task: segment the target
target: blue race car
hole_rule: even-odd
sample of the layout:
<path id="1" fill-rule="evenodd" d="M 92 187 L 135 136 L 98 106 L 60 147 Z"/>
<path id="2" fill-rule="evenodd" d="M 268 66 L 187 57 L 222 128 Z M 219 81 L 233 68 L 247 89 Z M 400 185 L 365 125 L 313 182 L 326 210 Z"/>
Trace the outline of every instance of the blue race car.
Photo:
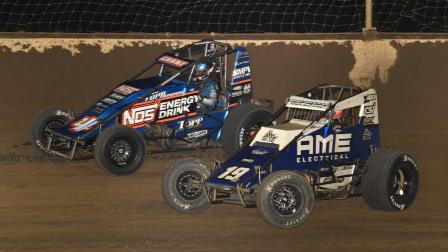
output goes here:
<path id="1" fill-rule="evenodd" d="M 359 88 L 336 85 L 321 85 L 298 95 L 291 96 L 287 101 L 274 115 L 271 121 L 263 125 L 254 138 L 223 163 L 210 164 L 205 161 L 193 158 L 180 160 L 170 167 L 164 177 L 162 187 L 164 198 L 168 205 L 180 212 L 191 213 L 203 211 L 213 203 L 239 203 L 246 207 L 256 206 L 263 219 L 277 227 L 286 228 L 294 227 L 306 221 L 311 213 L 316 199 L 340 199 L 362 194 L 367 205 L 375 209 L 390 211 L 401 211 L 407 209 L 414 201 L 418 187 L 418 169 L 413 157 L 404 151 L 379 148 L 379 128 L 377 95 L 374 89 L 363 91 Z"/>
<path id="2" fill-rule="evenodd" d="M 77 117 L 69 110 L 61 108 L 49 108 L 41 110 L 32 121 L 30 129 L 31 141 L 36 148 L 50 155 L 57 155 L 70 159 L 80 156 L 84 153 L 93 153 L 98 164 L 115 175 L 125 175 L 133 173 L 141 167 L 146 153 L 146 147 L 152 153 L 218 147 L 222 146 L 227 154 L 232 154 L 253 136 L 263 123 L 269 120 L 272 114 L 268 109 L 252 104 L 252 88 L 249 53 L 242 47 L 232 48 L 227 44 L 211 40 L 202 40 L 163 54 L 133 78 L 120 84 Z M 227 72 L 228 62 L 234 62 L 232 71 Z"/>

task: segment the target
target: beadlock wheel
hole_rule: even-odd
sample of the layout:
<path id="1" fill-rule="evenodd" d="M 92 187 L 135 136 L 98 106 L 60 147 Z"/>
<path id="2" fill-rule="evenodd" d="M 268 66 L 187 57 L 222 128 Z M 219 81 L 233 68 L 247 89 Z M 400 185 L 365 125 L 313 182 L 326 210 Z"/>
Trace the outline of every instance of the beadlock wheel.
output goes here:
<path id="1" fill-rule="evenodd" d="M 122 176 L 132 174 L 141 168 L 146 154 L 146 145 L 143 138 L 135 129 L 120 125 L 115 125 L 109 127 L 100 134 L 96 140 L 94 153 L 95 155 L 95 159 L 98 165 L 114 175 Z"/>
<path id="2" fill-rule="evenodd" d="M 201 175 L 196 172 L 192 171 L 188 171 L 183 173 L 178 177 L 178 178 L 176 182 L 176 188 L 178 192 L 184 199 L 189 200 L 193 200 L 197 199 L 202 195 L 202 191 L 200 188 L 196 187 L 192 187 L 192 185 L 191 185 L 193 181 L 202 181 Z"/>
<path id="3" fill-rule="evenodd" d="M 291 185 L 283 185 L 276 189 L 273 193 L 272 200 L 272 204 L 274 209 L 278 214 L 282 216 L 289 217 L 293 215 L 297 212 L 299 208 L 301 203 L 301 199 L 299 190 L 295 187 Z"/>

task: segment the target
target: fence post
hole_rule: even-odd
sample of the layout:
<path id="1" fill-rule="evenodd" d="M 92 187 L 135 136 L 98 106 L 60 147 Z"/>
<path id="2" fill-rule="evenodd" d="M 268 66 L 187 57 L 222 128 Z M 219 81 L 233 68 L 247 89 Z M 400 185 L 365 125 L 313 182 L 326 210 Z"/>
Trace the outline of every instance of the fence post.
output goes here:
<path id="1" fill-rule="evenodd" d="M 363 28 L 363 32 L 369 32 L 376 31 L 376 29 L 373 25 L 373 0 L 365 0 L 365 27 Z"/>

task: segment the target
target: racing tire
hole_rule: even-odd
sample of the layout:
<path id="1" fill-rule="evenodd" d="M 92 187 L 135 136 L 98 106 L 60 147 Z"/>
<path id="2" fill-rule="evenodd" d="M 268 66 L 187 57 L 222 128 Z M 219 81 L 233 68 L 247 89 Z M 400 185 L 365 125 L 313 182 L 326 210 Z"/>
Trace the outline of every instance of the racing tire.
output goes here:
<path id="1" fill-rule="evenodd" d="M 32 120 L 30 125 L 29 132 L 31 142 L 33 147 L 45 153 L 51 155 L 55 155 L 46 150 L 47 140 L 47 135 L 44 133 L 47 128 L 55 130 L 63 126 L 74 119 L 74 113 L 64 108 L 52 108 L 45 108 L 38 111 Z M 54 145 L 59 145 L 59 147 L 55 146 L 56 150 L 65 150 L 69 148 L 69 143 L 59 142 Z"/>
<path id="2" fill-rule="evenodd" d="M 223 124 L 221 138 L 222 145 L 225 153 L 230 156 L 240 149 L 242 146 L 253 138 L 264 123 L 272 119 L 272 114 L 269 110 L 254 104 L 247 103 L 249 104 L 241 104 L 232 109 L 226 118 Z"/>
<path id="3" fill-rule="evenodd" d="M 314 206 L 315 196 L 312 188 L 307 178 L 299 174 L 288 171 L 277 171 L 264 178 L 257 192 L 256 199 L 257 208 L 262 218 L 267 222 L 277 227 L 284 228 L 293 228 L 305 222 L 310 216 Z"/>
<path id="4" fill-rule="evenodd" d="M 144 160 L 146 152 L 146 146 L 143 137 L 134 129 L 121 125 L 114 125 L 103 131 L 96 140 L 94 152 L 95 160 L 98 165 L 114 175 L 123 176 L 131 174 L 140 169 Z"/>
<path id="5" fill-rule="evenodd" d="M 202 182 L 212 175 L 212 169 L 200 159 L 190 158 L 186 158 L 177 161 L 168 169 L 164 176 L 162 184 L 162 194 L 165 201 L 170 207 L 181 213 L 198 213 L 204 211 L 209 208 L 211 204 L 207 198 L 203 189 L 198 187 L 191 187 L 191 181 L 198 181 Z"/>
<path id="6" fill-rule="evenodd" d="M 413 157 L 404 151 L 389 149 L 379 149 L 369 157 L 366 164 L 367 168 L 365 173 L 362 177 L 361 184 L 361 189 L 364 201 L 370 207 L 374 209 L 386 211 L 402 211 L 410 207 L 414 201 L 416 197 L 418 189 L 418 169 Z"/>

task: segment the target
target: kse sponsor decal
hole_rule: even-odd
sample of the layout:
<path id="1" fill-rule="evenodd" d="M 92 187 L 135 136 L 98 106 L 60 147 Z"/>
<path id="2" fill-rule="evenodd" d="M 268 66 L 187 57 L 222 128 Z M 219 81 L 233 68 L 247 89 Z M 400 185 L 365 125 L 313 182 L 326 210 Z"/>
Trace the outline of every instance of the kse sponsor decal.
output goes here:
<path id="1" fill-rule="evenodd" d="M 350 133 L 345 133 L 343 134 L 331 134 L 326 137 L 319 135 L 312 135 L 306 136 L 297 141 L 297 162 L 302 163 L 322 161 L 341 160 L 348 159 L 348 152 L 350 152 L 350 145 L 352 134 Z M 303 158 L 303 152 L 308 154 Z"/>

